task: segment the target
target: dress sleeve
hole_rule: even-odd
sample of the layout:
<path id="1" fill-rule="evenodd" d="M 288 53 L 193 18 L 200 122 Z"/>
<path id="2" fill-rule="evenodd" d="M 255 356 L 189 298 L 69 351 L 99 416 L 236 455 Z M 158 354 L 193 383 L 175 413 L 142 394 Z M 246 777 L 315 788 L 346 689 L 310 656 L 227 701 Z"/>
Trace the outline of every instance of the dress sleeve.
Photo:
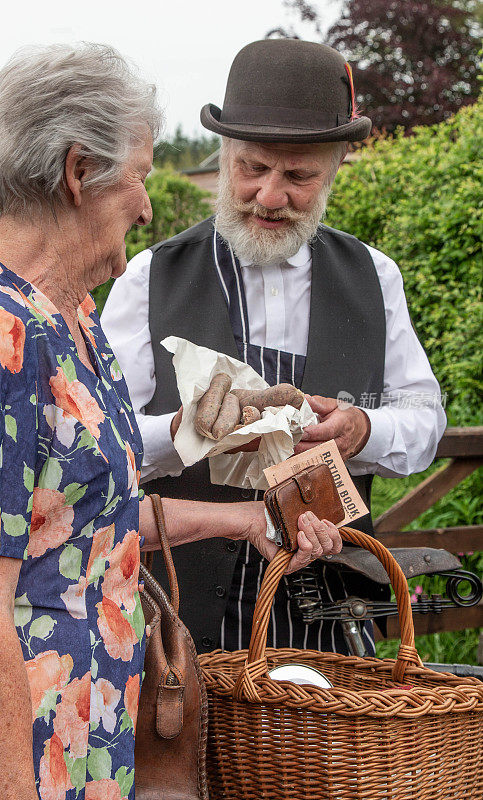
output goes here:
<path id="1" fill-rule="evenodd" d="M 0 556 L 25 559 L 32 519 L 33 493 L 36 473 L 38 445 L 37 424 L 37 388 L 34 365 L 27 354 L 26 331 L 23 320 L 0 306 L 0 524 Z"/>

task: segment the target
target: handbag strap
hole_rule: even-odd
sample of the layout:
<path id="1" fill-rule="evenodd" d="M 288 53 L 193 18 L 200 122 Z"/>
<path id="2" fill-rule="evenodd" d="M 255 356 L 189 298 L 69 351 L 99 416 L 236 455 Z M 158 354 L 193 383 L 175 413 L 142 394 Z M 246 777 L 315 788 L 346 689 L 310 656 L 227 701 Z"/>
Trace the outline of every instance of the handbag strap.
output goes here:
<path id="1" fill-rule="evenodd" d="M 177 615 L 179 612 L 179 591 L 176 573 L 167 534 L 164 514 L 161 499 L 158 494 L 151 494 L 150 497 L 156 522 L 159 539 L 167 573 L 171 595 L 170 600 L 172 607 Z M 145 566 L 151 573 L 152 569 L 153 557 L 152 553 L 147 553 L 145 561 Z"/>

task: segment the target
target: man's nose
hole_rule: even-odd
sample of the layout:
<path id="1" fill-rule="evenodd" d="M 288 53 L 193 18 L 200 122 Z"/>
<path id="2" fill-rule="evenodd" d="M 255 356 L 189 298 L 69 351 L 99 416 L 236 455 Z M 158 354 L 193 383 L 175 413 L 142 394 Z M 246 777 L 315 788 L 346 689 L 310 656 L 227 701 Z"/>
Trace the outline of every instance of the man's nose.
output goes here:
<path id="1" fill-rule="evenodd" d="M 283 177 L 275 171 L 263 176 L 261 184 L 256 196 L 257 202 L 267 208 L 272 209 L 282 208 L 286 206 L 288 202 L 288 197 L 284 187 Z"/>

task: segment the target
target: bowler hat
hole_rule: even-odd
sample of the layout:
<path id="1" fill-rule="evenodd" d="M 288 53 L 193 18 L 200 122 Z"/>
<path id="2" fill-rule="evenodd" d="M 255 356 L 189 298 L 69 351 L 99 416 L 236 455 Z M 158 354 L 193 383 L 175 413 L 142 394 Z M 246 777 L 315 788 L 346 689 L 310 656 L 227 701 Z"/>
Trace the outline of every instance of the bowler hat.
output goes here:
<path id="1" fill-rule="evenodd" d="M 202 108 L 200 116 L 202 124 L 211 131 L 232 138 L 250 141 L 304 143 L 340 141 L 360 141 L 367 137 L 371 129 L 370 118 L 356 115 L 351 70 L 342 56 L 329 46 L 295 39 L 259 40 L 247 45 L 235 57 L 228 78 L 223 109 L 209 103 Z"/>

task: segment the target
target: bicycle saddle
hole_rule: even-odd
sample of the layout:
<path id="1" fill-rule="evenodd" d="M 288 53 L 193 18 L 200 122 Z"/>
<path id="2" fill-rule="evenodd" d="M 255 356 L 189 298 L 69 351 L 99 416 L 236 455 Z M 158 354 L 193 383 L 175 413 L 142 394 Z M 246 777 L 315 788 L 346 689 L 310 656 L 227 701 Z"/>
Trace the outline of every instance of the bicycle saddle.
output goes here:
<path id="1" fill-rule="evenodd" d="M 457 557 L 445 550 L 425 547 L 418 548 L 393 548 L 389 550 L 407 578 L 461 568 L 461 563 Z M 353 570 L 378 583 L 388 585 L 390 582 L 386 572 L 376 557 L 360 547 L 343 546 L 341 553 L 328 558 L 324 556 L 319 559 L 330 566 Z"/>

